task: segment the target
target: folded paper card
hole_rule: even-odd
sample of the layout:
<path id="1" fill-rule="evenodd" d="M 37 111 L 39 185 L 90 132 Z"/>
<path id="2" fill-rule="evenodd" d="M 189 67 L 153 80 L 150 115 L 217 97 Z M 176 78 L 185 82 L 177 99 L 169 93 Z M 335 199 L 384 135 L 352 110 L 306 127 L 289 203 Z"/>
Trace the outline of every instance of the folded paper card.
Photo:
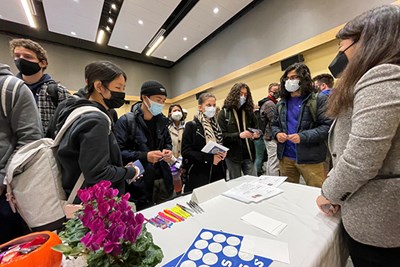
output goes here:
<path id="1" fill-rule="evenodd" d="M 227 182 L 223 179 L 217 181 L 203 186 L 195 189 L 193 190 L 191 200 L 192 200 L 197 203 L 202 203 L 211 199 L 221 194 L 227 190 L 228 190 Z"/>
<path id="2" fill-rule="evenodd" d="M 209 141 L 203 148 L 201 151 L 202 152 L 210 154 L 216 154 L 220 152 L 226 152 L 230 149 L 213 141 Z"/>
<path id="3" fill-rule="evenodd" d="M 243 239 L 241 247 L 239 252 L 252 253 L 264 257 L 269 258 L 275 261 L 279 261 L 285 263 L 290 264 L 289 254 L 288 243 L 260 237 L 252 236 L 245 235 Z"/>
<path id="4" fill-rule="evenodd" d="M 240 218 L 244 221 L 262 230 L 275 236 L 279 235 L 287 225 L 287 224 L 271 218 L 256 212 L 253 211 Z"/>

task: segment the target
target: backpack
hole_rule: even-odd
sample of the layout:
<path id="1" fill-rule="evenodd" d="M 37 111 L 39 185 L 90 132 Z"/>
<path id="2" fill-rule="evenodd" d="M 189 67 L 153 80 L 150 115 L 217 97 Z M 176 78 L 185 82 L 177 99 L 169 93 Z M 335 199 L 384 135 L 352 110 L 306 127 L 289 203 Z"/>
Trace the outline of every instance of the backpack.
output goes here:
<path id="1" fill-rule="evenodd" d="M 83 114 L 89 112 L 97 112 L 103 114 L 109 122 L 109 128 L 111 132 L 111 122 L 108 116 L 95 107 L 91 106 L 83 106 L 73 110 L 56 136 L 54 140 L 47 138 L 40 139 L 25 145 L 18 150 L 14 155 L 7 168 L 4 182 L 7 186 L 7 198 L 14 212 L 18 211 L 21 216 L 30 228 L 36 228 L 54 230 L 56 224 L 60 224 L 64 221 L 65 215 L 64 207 L 68 203 L 72 203 L 75 198 L 77 191 L 81 186 L 84 180 L 81 174 L 67 202 L 66 195 L 62 187 L 61 174 L 61 168 L 57 160 L 57 153 L 58 147 L 65 133 L 72 124 Z"/>
<path id="2" fill-rule="evenodd" d="M 310 98 L 307 102 L 306 106 L 309 107 L 312 119 L 314 123 L 317 122 L 317 102 L 318 94 L 320 93 L 312 93 L 311 97 Z M 282 109 L 282 105 L 280 103 L 278 106 L 277 104 L 278 114 L 280 114 Z"/>
<path id="3" fill-rule="evenodd" d="M 52 80 L 48 82 L 47 85 L 46 91 L 48 95 L 49 95 L 52 102 L 55 107 L 57 107 L 59 103 L 58 87 L 58 83 Z"/>

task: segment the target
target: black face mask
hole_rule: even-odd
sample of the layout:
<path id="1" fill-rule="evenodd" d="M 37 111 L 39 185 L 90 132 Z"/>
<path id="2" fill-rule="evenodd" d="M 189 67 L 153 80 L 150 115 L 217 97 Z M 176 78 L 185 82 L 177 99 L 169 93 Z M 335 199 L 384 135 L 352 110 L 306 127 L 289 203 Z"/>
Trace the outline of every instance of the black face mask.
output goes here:
<path id="1" fill-rule="evenodd" d="M 328 68 L 333 76 L 338 79 L 340 75 L 349 63 L 347 56 L 345 53 L 345 51 L 355 44 L 357 42 L 354 42 L 344 50 L 343 51 L 339 51 L 337 55 L 333 60 L 329 66 Z"/>
<path id="2" fill-rule="evenodd" d="M 109 89 L 105 87 L 106 89 L 110 91 L 111 95 L 110 99 L 107 99 L 103 97 L 104 103 L 110 108 L 120 108 L 125 102 L 125 93 L 123 92 L 116 92 Z"/>
<path id="3" fill-rule="evenodd" d="M 26 76 L 30 76 L 35 74 L 38 73 L 41 69 L 41 68 L 38 63 L 29 61 L 25 59 L 21 58 L 19 58 L 15 60 L 15 64 L 18 69 L 22 74 Z"/>

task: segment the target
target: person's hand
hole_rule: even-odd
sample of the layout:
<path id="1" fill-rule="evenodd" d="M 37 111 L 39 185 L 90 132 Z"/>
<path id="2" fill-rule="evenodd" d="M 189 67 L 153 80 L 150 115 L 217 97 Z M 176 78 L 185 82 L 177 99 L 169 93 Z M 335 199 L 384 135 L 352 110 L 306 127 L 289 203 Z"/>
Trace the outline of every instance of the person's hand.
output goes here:
<path id="1" fill-rule="evenodd" d="M 300 143 L 300 136 L 297 134 L 290 134 L 292 135 L 288 135 L 287 138 L 287 139 L 296 144 Z"/>
<path id="2" fill-rule="evenodd" d="M 283 143 L 287 140 L 288 137 L 286 133 L 280 132 L 282 133 L 278 133 L 276 136 L 276 137 L 278 141 L 278 142 Z"/>
<path id="3" fill-rule="evenodd" d="M 162 151 L 163 155 L 163 160 L 167 162 L 168 163 L 170 163 L 173 157 L 173 152 L 170 150 L 165 149 Z"/>
<path id="4" fill-rule="evenodd" d="M 334 205 L 327 199 L 323 196 L 321 195 L 317 197 L 316 202 L 321 211 L 327 215 L 330 216 L 334 215 L 339 209 L 341 207 L 338 205 Z"/>
<path id="5" fill-rule="evenodd" d="M 249 132 L 251 131 L 246 130 L 242 132 L 241 131 L 240 135 L 239 135 L 241 139 L 251 138 L 253 137 L 253 133 Z"/>
<path id="6" fill-rule="evenodd" d="M 157 163 L 159 161 L 163 158 L 164 155 L 163 152 L 162 152 L 158 150 L 154 150 L 156 151 L 151 151 L 147 153 L 147 161 L 153 164 Z"/>
<path id="7" fill-rule="evenodd" d="M 214 165 L 218 165 L 220 161 L 224 160 L 226 156 L 227 153 L 225 152 L 220 152 L 214 155 L 213 163 Z"/>
<path id="8" fill-rule="evenodd" d="M 260 131 L 255 131 L 252 136 L 253 139 L 257 139 L 260 138 L 261 134 Z"/>

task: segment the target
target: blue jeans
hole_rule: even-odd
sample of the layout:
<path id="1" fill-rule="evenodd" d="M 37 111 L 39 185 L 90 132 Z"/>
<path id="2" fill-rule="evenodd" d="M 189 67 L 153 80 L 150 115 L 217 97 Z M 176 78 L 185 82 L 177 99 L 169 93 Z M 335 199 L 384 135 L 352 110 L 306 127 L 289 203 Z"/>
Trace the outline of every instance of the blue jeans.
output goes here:
<path id="1" fill-rule="evenodd" d="M 229 179 L 234 179 L 242 176 L 242 171 L 244 176 L 245 175 L 257 176 L 256 168 L 253 161 L 249 159 L 246 159 L 241 162 L 234 162 L 226 158 L 225 160 L 229 174 Z"/>

